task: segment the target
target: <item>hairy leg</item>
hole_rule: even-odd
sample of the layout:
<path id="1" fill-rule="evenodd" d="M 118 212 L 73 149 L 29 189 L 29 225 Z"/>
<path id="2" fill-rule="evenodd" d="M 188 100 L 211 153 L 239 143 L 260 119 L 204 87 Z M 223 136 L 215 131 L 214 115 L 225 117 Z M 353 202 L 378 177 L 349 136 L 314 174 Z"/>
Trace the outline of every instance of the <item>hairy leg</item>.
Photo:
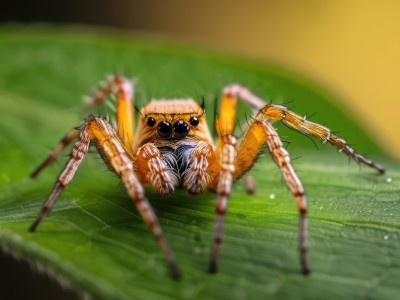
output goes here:
<path id="1" fill-rule="evenodd" d="M 221 140 L 222 146 L 220 160 L 220 171 L 216 189 L 217 195 L 217 200 L 216 211 L 217 215 L 215 228 L 214 241 L 211 254 L 211 259 L 209 268 L 209 272 L 214 273 L 218 271 L 218 259 L 222 242 L 223 228 L 223 224 L 227 208 L 228 201 L 231 190 L 233 180 L 233 176 L 235 169 L 234 164 L 236 156 L 236 138 L 232 135 L 224 135 Z"/>
<path id="2" fill-rule="evenodd" d="M 235 167 L 235 180 L 244 175 L 251 167 L 256 159 L 262 147 L 267 145 L 271 155 L 277 165 L 280 169 L 288 187 L 293 195 L 296 199 L 299 211 L 299 231 L 300 259 L 303 274 L 308 274 L 311 270 L 308 257 L 308 245 L 307 207 L 307 199 L 302 185 L 300 180 L 292 167 L 290 157 L 286 149 L 284 149 L 281 140 L 272 125 L 265 121 L 255 121 L 250 127 L 242 140 L 240 140 Z"/>
<path id="3" fill-rule="evenodd" d="M 224 97 L 234 99 L 238 98 L 244 101 L 259 111 L 255 118 L 258 119 L 264 118 L 275 121 L 281 121 L 291 128 L 292 128 L 319 139 L 325 143 L 329 142 L 337 147 L 342 152 L 346 154 L 353 159 L 377 170 L 381 173 L 385 173 L 385 168 L 382 166 L 366 158 L 350 147 L 347 141 L 331 132 L 330 129 L 324 126 L 313 122 L 307 121 L 305 116 L 301 116 L 288 110 L 285 106 L 279 105 L 267 104 L 261 99 L 257 97 L 247 89 L 239 85 L 235 84 L 229 86 L 224 89 Z"/>
<path id="4" fill-rule="evenodd" d="M 46 202 L 38 216 L 30 228 L 31 231 L 34 231 L 56 200 L 61 192 L 72 179 L 79 165 L 87 153 L 91 141 L 95 144 L 98 151 L 106 163 L 121 179 L 129 195 L 160 245 L 166 257 L 172 271 L 172 275 L 176 278 L 180 278 L 180 272 L 170 249 L 163 235 L 158 219 L 144 193 L 143 188 L 134 172 L 133 165 L 133 158 L 124 146 L 110 124 L 103 119 L 99 118 L 92 118 L 84 123 L 80 131 L 79 139 L 75 144 L 69 161 L 57 180 L 55 188 Z"/>
<path id="5" fill-rule="evenodd" d="M 90 138 L 87 130 L 83 129 L 79 135 L 79 139 L 75 144 L 72 150 L 70 158 L 66 165 L 64 169 L 59 176 L 57 180 L 54 188 L 48 199 L 45 203 L 37 217 L 29 229 L 31 232 L 35 231 L 37 227 L 41 222 L 44 218 L 55 202 L 63 189 L 69 184 L 73 177 L 80 164 L 83 160 L 87 153 L 90 145 Z"/>
<path id="6" fill-rule="evenodd" d="M 41 171 L 51 164 L 57 157 L 62 150 L 73 141 L 77 138 L 79 134 L 79 130 L 77 129 L 73 129 L 69 132 L 68 132 L 66 136 L 64 136 L 56 147 L 46 159 L 31 173 L 30 177 L 33 178 L 37 177 Z"/>
<path id="7" fill-rule="evenodd" d="M 103 83 L 103 87 L 96 92 L 93 96 L 86 99 L 87 105 L 87 109 L 100 104 L 104 102 L 110 94 L 115 94 L 117 97 L 117 117 L 118 135 L 129 152 L 133 155 L 134 129 L 133 96 L 133 88 L 132 83 L 122 76 L 115 76 L 113 75 L 108 77 L 106 81 Z M 60 142 L 47 158 L 29 175 L 33 178 L 38 176 L 40 172 L 52 163 L 56 159 L 60 152 L 78 137 L 79 133 L 79 129 L 72 129 Z"/>
<path id="8" fill-rule="evenodd" d="M 217 156 L 219 157 L 221 156 L 220 151 L 222 148 L 223 142 L 222 140 L 225 135 L 232 135 L 235 128 L 236 116 L 237 102 L 237 98 L 236 91 L 231 89 L 228 87 L 223 90 L 222 100 L 221 101 L 220 113 L 215 122 L 216 130 L 218 134 L 217 149 Z M 246 187 L 249 195 L 255 193 L 255 186 L 254 182 L 251 177 L 246 179 Z"/>

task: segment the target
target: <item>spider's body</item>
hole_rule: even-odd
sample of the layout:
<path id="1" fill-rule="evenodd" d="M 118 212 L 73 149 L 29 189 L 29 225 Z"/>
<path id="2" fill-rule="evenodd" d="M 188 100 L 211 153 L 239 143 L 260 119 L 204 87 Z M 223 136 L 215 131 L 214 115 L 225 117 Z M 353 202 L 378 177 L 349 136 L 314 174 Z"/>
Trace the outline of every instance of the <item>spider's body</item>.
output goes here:
<path id="1" fill-rule="evenodd" d="M 34 231 L 58 197 L 62 190 L 68 185 L 86 154 L 91 144 L 95 145 L 106 164 L 121 180 L 140 213 L 158 241 L 170 265 L 174 277 L 179 277 L 180 273 L 171 251 L 163 235 L 157 218 L 144 192 L 143 185 L 153 185 L 161 195 L 169 195 L 177 188 L 183 188 L 192 194 L 198 194 L 208 189 L 216 192 L 217 198 L 216 211 L 217 215 L 214 242 L 211 255 L 210 272 L 216 272 L 219 253 L 222 240 L 222 228 L 232 183 L 244 175 L 254 164 L 261 150 L 266 146 L 275 162 L 278 166 L 289 189 L 296 199 L 299 210 L 299 226 L 300 256 L 302 271 L 305 275 L 310 272 L 307 250 L 307 199 L 300 180 L 292 167 L 290 158 L 279 137 L 270 122 L 280 120 L 290 127 L 334 145 L 342 152 L 359 162 L 367 165 L 383 173 L 383 167 L 367 159 L 352 149 L 344 139 L 330 132 L 328 128 L 316 123 L 311 122 L 280 105 L 267 104 L 241 85 L 230 85 L 223 90 L 220 113 L 216 120 L 217 140 L 215 145 L 207 126 L 204 107 L 199 105 L 193 99 L 151 101 L 141 109 L 136 133 L 134 134 L 133 87 L 129 81 L 119 76 L 111 76 L 103 89 L 90 99 L 90 104 L 95 105 L 105 101 L 108 95 L 113 94 L 117 95 L 117 128 L 113 128 L 106 120 L 100 117 L 92 117 L 86 120 L 80 128 L 70 131 L 53 152 L 33 173 L 32 177 L 37 176 L 41 170 L 51 163 L 63 148 L 77 138 L 67 165 L 58 178 L 54 189 L 30 229 Z M 235 121 L 236 103 L 239 98 L 258 110 L 243 137 L 236 139 L 233 135 Z"/>

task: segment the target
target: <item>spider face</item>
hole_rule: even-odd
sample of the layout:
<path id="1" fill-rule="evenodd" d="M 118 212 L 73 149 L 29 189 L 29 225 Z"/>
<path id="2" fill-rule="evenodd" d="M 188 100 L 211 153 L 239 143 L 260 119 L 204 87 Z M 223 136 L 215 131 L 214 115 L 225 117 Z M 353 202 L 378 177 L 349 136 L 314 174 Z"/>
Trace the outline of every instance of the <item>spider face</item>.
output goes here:
<path id="1" fill-rule="evenodd" d="M 169 142 L 178 141 L 183 139 L 197 141 L 205 141 L 209 142 L 211 139 L 208 127 L 206 122 L 204 109 L 192 99 L 186 99 L 182 100 L 162 100 L 152 101 L 142 108 L 140 112 L 140 117 L 135 144 L 136 149 L 148 142 L 160 143 L 164 145 Z"/>

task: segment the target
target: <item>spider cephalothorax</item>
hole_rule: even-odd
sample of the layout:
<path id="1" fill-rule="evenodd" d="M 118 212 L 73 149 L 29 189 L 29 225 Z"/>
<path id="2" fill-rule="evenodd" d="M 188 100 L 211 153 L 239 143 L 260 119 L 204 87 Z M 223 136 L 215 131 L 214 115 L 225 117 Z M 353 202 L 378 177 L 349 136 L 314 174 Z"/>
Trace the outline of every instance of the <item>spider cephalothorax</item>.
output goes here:
<path id="1" fill-rule="evenodd" d="M 140 110 L 138 127 L 137 130 L 138 134 L 135 143 L 136 148 L 148 142 L 156 142 L 158 140 L 163 140 L 169 143 L 173 143 L 176 141 L 186 137 L 196 140 L 210 142 L 211 138 L 205 118 L 205 113 L 204 108 L 199 105 L 192 99 L 183 99 L 181 100 L 167 100 L 151 101 Z"/>
<path id="2" fill-rule="evenodd" d="M 222 228 L 232 183 L 242 177 L 254 164 L 261 150 L 266 145 L 273 159 L 280 169 L 289 189 L 297 201 L 299 212 L 299 225 L 300 259 L 303 274 L 311 272 L 307 252 L 307 200 L 300 180 L 293 169 L 289 155 L 270 121 L 280 120 L 290 127 L 334 145 L 354 160 L 367 165 L 383 173 L 384 168 L 354 151 L 344 139 L 334 134 L 326 127 L 312 122 L 280 105 L 267 104 L 241 85 L 231 85 L 225 88 L 222 95 L 221 111 L 215 124 L 218 135 L 216 143 L 212 140 L 206 121 L 204 108 L 191 99 L 151 101 L 141 109 L 136 134 L 134 134 L 133 87 L 129 81 L 119 76 L 109 76 L 107 85 L 90 100 L 92 105 L 104 102 L 109 94 L 115 93 L 117 97 L 117 126 L 115 130 L 104 118 L 92 117 L 85 121 L 80 128 L 70 131 L 53 152 L 33 173 L 32 177 L 37 176 L 41 170 L 51 163 L 63 148 L 77 138 L 67 165 L 58 178 L 54 189 L 30 229 L 34 231 L 58 197 L 60 193 L 71 180 L 88 151 L 90 144 L 94 144 L 106 163 L 120 178 L 132 200 L 157 239 L 166 256 L 174 277 L 178 278 L 180 273 L 171 251 L 163 236 L 158 220 L 144 192 L 143 185 L 149 184 L 155 187 L 160 194 L 169 195 L 177 188 L 185 188 L 190 194 L 198 194 L 207 189 L 215 191 L 217 195 L 215 236 L 211 254 L 210 272 L 216 272 L 222 237 Z M 235 123 L 236 103 L 239 98 L 258 110 L 244 136 L 237 140 L 233 133 Z"/>

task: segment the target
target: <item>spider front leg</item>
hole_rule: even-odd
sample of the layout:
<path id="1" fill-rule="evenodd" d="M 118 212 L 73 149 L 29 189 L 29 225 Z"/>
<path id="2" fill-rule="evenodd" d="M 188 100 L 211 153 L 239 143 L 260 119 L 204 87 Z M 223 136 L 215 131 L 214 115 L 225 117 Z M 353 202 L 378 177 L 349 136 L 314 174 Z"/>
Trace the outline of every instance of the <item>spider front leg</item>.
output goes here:
<path id="1" fill-rule="evenodd" d="M 247 89 L 239 85 L 235 84 L 229 86 L 224 89 L 224 98 L 230 98 L 236 100 L 238 97 L 259 111 L 254 119 L 266 118 L 268 120 L 281 121 L 288 126 L 301 132 L 319 139 L 325 143 L 329 142 L 337 147 L 339 151 L 344 153 L 353 159 L 374 169 L 375 169 L 382 174 L 386 171 L 384 167 L 368 159 L 350 147 L 346 140 L 332 133 L 329 128 L 313 122 L 307 121 L 305 116 L 301 116 L 288 110 L 285 106 L 279 105 L 268 104 L 256 96 Z"/>
<path id="2" fill-rule="evenodd" d="M 87 101 L 87 109 L 103 103 L 107 99 L 110 94 L 115 94 L 117 98 L 117 109 L 116 114 L 117 118 L 118 134 L 121 140 L 130 153 L 133 154 L 134 130 L 133 96 L 134 90 L 132 83 L 122 76 L 110 75 L 104 83 L 102 88 L 97 91 L 92 97 L 88 97 Z M 77 138 L 79 134 L 79 130 L 75 129 L 71 129 L 65 136 L 51 153 L 30 175 L 33 178 L 37 177 L 41 171 L 51 164 L 57 157 L 61 151 Z"/>
<path id="3" fill-rule="evenodd" d="M 86 154 L 87 154 L 90 143 L 94 143 L 98 151 L 111 170 L 119 176 L 139 212 L 157 240 L 163 251 L 166 257 L 171 269 L 173 277 L 180 278 L 180 272 L 173 255 L 163 235 L 158 219 L 144 193 L 144 190 L 134 172 L 133 159 L 132 155 L 128 152 L 110 124 L 101 118 L 92 118 L 85 122 L 80 129 L 79 138 L 75 144 L 72 151 L 71 157 L 57 181 L 54 189 L 36 219 L 30 227 L 30 231 L 34 231 L 54 204 L 62 190 L 68 185 Z"/>
<path id="4" fill-rule="evenodd" d="M 253 165 L 263 145 L 267 145 L 273 159 L 280 169 L 288 187 L 295 198 L 296 198 L 299 211 L 299 231 L 300 257 L 302 273 L 307 275 L 311 270 L 308 257 L 308 240 L 307 211 L 307 201 L 303 187 L 300 180 L 292 167 L 290 157 L 283 145 L 277 133 L 270 123 L 263 121 L 254 121 L 246 133 L 243 139 L 240 140 L 240 145 L 238 149 L 235 165 L 235 171 L 234 175 L 236 180 L 245 174 Z"/>
<path id="5" fill-rule="evenodd" d="M 228 87 L 224 89 L 221 101 L 220 113 L 215 123 L 216 129 L 218 134 L 217 147 L 217 157 L 222 156 L 219 152 L 223 144 L 223 140 L 224 136 L 232 134 L 234 130 L 235 126 L 236 119 L 237 101 L 237 96 L 234 92 L 233 94 Z M 248 177 L 246 180 L 246 186 L 248 194 L 254 194 L 255 189 L 255 185 L 252 177 Z"/>
<path id="6" fill-rule="evenodd" d="M 211 259 L 209 269 L 209 273 L 216 273 L 218 268 L 218 259 L 222 242 L 223 228 L 224 217 L 225 217 L 228 201 L 231 190 L 235 169 L 236 147 L 236 139 L 233 135 L 229 134 L 222 137 L 221 139 L 220 164 L 220 171 L 216 189 L 217 195 L 217 200 L 216 211 L 217 215 L 215 229 L 214 242 L 211 255 Z"/>

